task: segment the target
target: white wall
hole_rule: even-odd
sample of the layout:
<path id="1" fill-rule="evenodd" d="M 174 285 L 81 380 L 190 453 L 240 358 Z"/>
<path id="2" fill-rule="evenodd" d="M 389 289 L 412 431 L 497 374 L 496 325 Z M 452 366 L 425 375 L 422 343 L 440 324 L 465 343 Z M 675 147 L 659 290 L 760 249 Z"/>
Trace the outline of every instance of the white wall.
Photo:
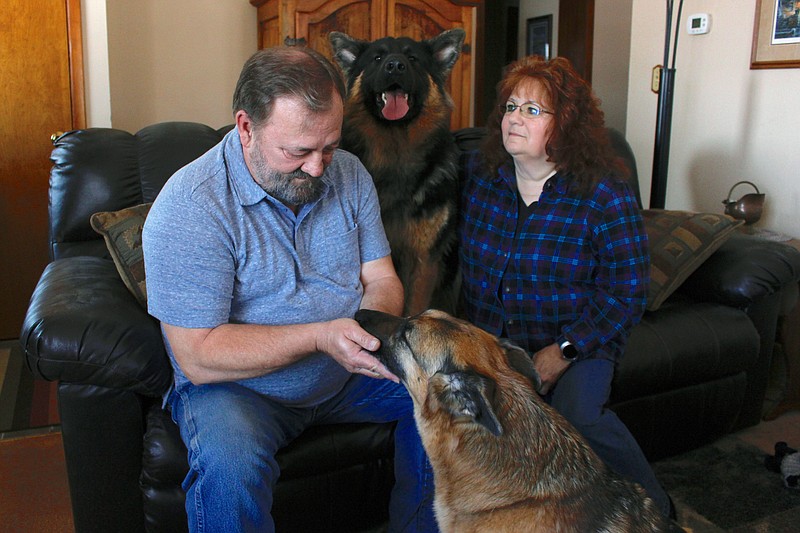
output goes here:
<path id="1" fill-rule="evenodd" d="M 231 105 L 232 94 L 243 63 L 257 48 L 256 9 L 246 0 L 114 0 L 82 0 L 84 27 L 85 72 L 87 84 L 87 118 L 89 126 L 109 126 L 133 132 L 151 123 L 174 120 L 195 121 L 218 127 L 232 122 Z"/>
<path id="2" fill-rule="evenodd" d="M 605 116 L 606 125 L 625 134 L 627 119 L 627 100 L 631 38 L 630 31 L 632 0 L 595 0 L 592 78 L 592 86 L 596 95 L 600 100 Z"/>
<path id="3" fill-rule="evenodd" d="M 551 57 L 556 57 L 558 54 L 557 42 L 558 44 L 558 28 L 559 0 L 520 0 L 519 9 L 518 44 L 518 51 L 519 57 L 524 57 L 526 50 L 527 19 L 552 14 L 552 42 Z"/>
<path id="4" fill-rule="evenodd" d="M 106 0 L 82 0 L 81 5 L 82 29 L 84 64 L 84 78 L 86 119 L 87 127 L 111 127 L 111 110 L 109 77 L 106 12 Z"/>
<path id="5" fill-rule="evenodd" d="M 592 85 L 595 93 L 601 102 L 607 125 L 625 133 L 627 118 L 628 69 L 630 48 L 630 28 L 632 0 L 595 0 L 595 23 L 593 45 Z M 558 55 L 558 38 L 559 0 L 520 0 L 519 36 L 518 47 L 520 57 L 524 56 L 526 49 L 527 19 L 548 14 L 553 14 L 553 47 L 551 58 Z"/>
<path id="6" fill-rule="evenodd" d="M 766 196 L 765 212 L 758 226 L 800 238 L 800 151 L 797 140 L 798 108 L 797 102 L 800 86 L 800 69 L 749 70 L 756 0 L 685 0 L 677 54 L 675 94 L 666 200 L 666 208 L 721 212 L 730 187 L 739 180 L 753 181 Z M 664 1 L 660 0 L 633 0 L 627 136 L 636 154 L 644 202 L 649 200 L 657 98 L 650 90 L 650 75 L 652 67 L 663 62 L 665 19 Z M 711 13 L 711 32 L 705 35 L 691 36 L 686 33 L 686 16 L 700 12 Z M 734 200 L 750 191 L 741 185 L 734 192 Z"/>

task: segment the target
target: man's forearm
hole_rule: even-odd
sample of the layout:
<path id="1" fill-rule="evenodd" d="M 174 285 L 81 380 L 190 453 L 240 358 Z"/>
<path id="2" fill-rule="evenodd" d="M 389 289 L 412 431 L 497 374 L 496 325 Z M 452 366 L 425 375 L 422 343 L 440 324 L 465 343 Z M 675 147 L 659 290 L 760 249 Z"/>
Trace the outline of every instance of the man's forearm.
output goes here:
<path id="1" fill-rule="evenodd" d="M 177 361 L 187 378 L 196 384 L 245 379 L 265 374 L 289 365 L 316 351 L 316 329 L 321 325 L 313 324 L 271 326 L 240 324 L 224 324 L 211 329 L 187 329 L 164 324 L 164 329 Z"/>

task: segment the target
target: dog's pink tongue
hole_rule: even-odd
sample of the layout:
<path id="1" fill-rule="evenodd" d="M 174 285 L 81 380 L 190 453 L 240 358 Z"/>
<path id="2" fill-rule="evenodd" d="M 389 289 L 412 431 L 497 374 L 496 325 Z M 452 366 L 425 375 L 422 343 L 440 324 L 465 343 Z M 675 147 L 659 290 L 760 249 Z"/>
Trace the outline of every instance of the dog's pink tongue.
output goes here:
<path id="1" fill-rule="evenodd" d="M 385 104 L 382 110 L 383 116 L 388 120 L 395 120 L 402 119 L 409 111 L 407 96 L 403 91 L 394 91 L 383 93 L 383 97 Z"/>

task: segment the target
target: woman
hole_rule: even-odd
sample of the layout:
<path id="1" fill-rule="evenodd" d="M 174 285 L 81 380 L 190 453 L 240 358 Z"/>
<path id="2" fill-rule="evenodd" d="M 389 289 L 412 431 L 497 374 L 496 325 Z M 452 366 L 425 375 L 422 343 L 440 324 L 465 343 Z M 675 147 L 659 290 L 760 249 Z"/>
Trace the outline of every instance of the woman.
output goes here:
<path id="1" fill-rule="evenodd" d="M 465 309 L 469 321 L 494 334 L 508 338 L 528 350 L 543 381 L 542 395 L 576 427 L 610 468 L 642 485 L 667 515 L 671 512 L 669 498 L 659 484 L 633 436 L 615 414 L 606 408 L 616 360 L 621 356 L 631 328 L 638 322 L 645 308 L 649 266 L 646 236 L 634 193 L 625 180 L 627 171 L 610 146 L 598 100 L 564 57 L 549 61 L 529 56 L 511 65 L 498 87 L 499 104 L 489 118 L 488 133 L 482 152 L 470 159 L 459 230 Z"/>

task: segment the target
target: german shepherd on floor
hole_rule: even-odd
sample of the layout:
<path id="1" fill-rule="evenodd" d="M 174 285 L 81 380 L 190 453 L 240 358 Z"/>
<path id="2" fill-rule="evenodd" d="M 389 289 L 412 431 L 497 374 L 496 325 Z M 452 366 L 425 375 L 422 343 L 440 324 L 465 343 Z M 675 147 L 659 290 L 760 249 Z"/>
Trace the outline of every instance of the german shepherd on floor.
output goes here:
<path id="1" fill-rule="evenodd" d="M 449 129 L 453 103 L 445 89 L 447 77 L 460 55 L 466 32 L 454 28 L 428 40 L 418 41 L 405 37 L 387 37 L 371 42 L 358 40 L 339 32 L 332 32 L 329 37 L 335 59 L 345 73 L 348 88 L 341 147 L 357 155 L 372 175 L 379 196 L 384 226 L 391 245 L 394 264 L 405 289 L 405 314 L 416 314 L 431 306 L 454 311 L 455 304 L 456 238 L 457 209 L 459 198 L 458 175 L 458 150 Z"/>
<path id="2" fill-rule="evenodd" d="M 576 532 L 641 532 L 668 531 L 669 523 L 640 486 L 623 480 L 607 468 L 570 424 L 537 396 L 538 376 L 526 352 L 442 311 L 430 310 L 408 319 L 363 309 L 355 315 L 361 326 L 381 340 L 376 356 L 403 381 L 413 400 L 416 424 L 434 470 L 436 519 L 442 532 Z"/>

